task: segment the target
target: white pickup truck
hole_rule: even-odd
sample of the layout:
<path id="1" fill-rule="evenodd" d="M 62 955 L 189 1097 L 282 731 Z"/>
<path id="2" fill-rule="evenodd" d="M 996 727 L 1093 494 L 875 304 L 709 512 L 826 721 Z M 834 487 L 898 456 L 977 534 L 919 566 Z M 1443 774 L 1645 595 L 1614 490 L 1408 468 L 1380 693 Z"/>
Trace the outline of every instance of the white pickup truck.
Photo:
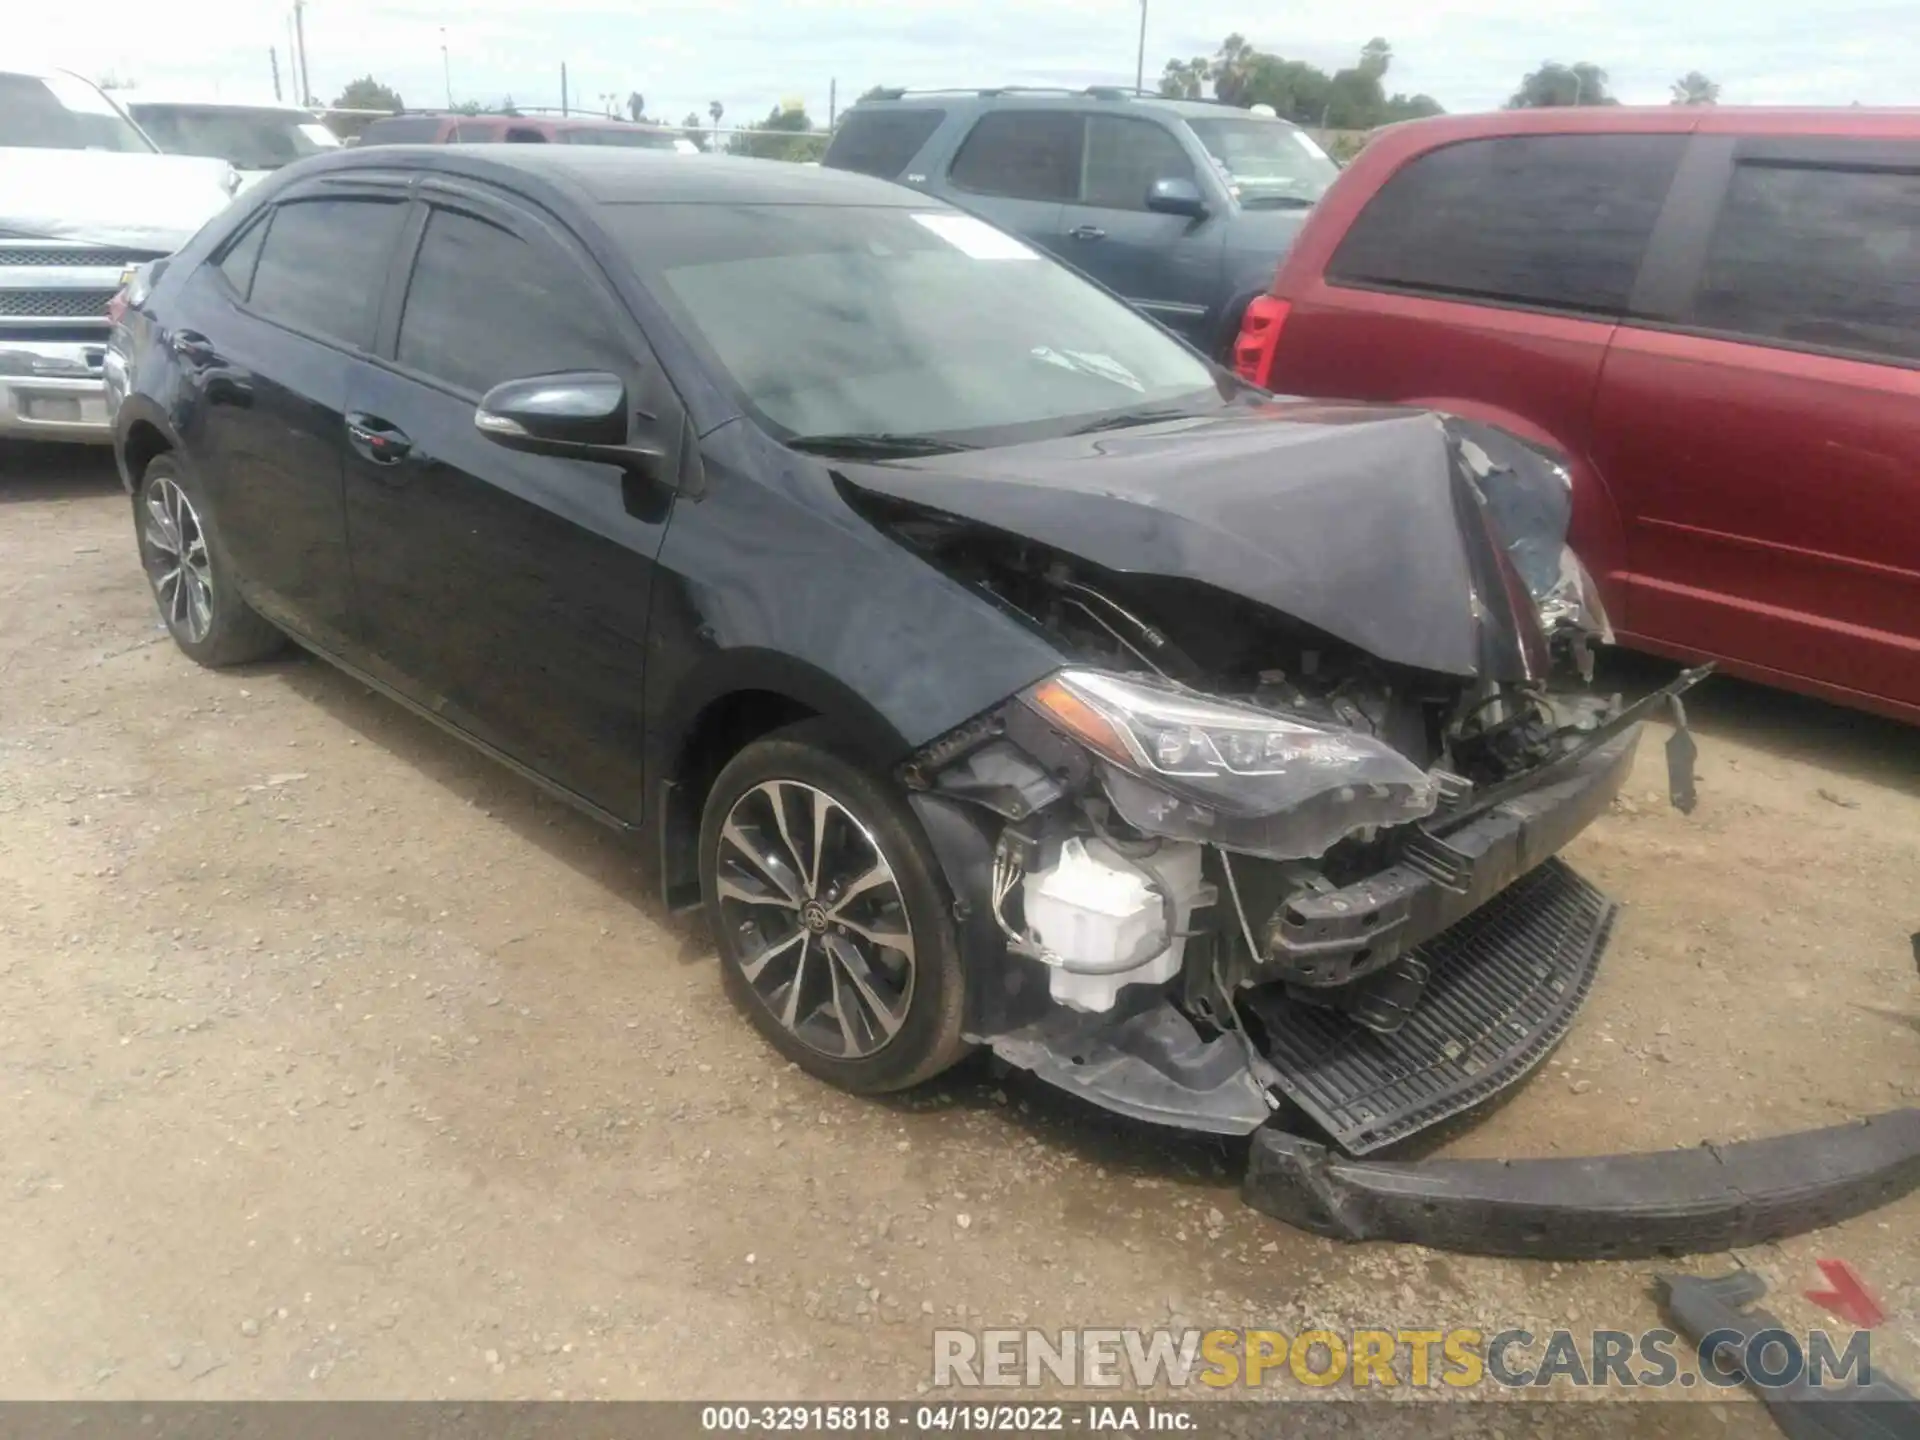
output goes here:
<path id="1" fill-rule="evenodd" d="M 112 323 L 109 307 L 131 267 L 171 254 L 228 203 L 240 183 L 237 171 L 221 160 L 161 154 L 147 137 L 96 85 L 58 69 L 20 70 L 0 65 L 0 437 L 109 443 L 111 437 L 103 371 Z"/>

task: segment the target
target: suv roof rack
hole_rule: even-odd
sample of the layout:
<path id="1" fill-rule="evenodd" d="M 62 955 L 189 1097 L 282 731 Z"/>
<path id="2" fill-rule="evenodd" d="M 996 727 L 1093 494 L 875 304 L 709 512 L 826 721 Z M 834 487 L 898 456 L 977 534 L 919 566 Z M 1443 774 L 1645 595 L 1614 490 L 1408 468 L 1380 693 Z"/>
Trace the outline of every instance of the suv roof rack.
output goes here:
<path id="1" fill-rule="evenodd" d="M 1203 97 L 1194 98 L 1161 96 L 1157 90 L 1119 85 L 1094 85 L 1085 87 L 1007 85 L 987 87 L 955 86 L 919 88 L 890 87 L 878 89 L 870 98 L 874 100 L 893 101 L 909 98 L 964 95 L 990 98 L 1007 95 L 1056 96 L 1105 100 L 1152 99 L 1237 107 L 1226 101 Z"/>

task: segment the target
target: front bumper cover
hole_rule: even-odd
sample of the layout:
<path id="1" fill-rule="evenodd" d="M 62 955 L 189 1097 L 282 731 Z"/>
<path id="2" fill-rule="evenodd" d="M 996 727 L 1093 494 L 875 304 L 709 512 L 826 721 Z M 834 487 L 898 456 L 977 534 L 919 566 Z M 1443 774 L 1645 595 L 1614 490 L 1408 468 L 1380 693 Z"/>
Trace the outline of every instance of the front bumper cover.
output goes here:
<path id="1" fill-rule="evenodd" d="M 1316 1233 L 1342 1239 L 1400 1241 L 1465 1253 L 1564 1260 L 1640 1258 L 1706 1252 L 1755 1245 L 1848 1219 L 1920 1188 L 1920 1109 L 1906 1107 L 1851 1124 L 1758 1140 L 1649 1153 L 1580 1158 L 1437 1160 L 1402 1162 L 1347 1159 L 1304 1137 L 1267 1127 L 1254 1137 L 1242 1198 L 1256 1210 Z"/>
<path id="2" fill-rule="evenodd" d="M 104 332 L 98 342 L 56 342 L 11 338 L 0 332 L 0 436 L 39 440 L 108 443 L 111 439 L 111 419 L 105 373 L 106 339 Z"/>

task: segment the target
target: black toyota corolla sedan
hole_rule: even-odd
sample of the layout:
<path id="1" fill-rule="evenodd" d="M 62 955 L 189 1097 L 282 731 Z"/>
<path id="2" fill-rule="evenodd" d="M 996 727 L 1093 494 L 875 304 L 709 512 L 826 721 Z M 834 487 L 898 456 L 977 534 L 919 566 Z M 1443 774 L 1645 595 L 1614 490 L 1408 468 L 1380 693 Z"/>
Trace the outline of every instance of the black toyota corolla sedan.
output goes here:
<path id="1" fill-rule="evenodd" d="M 1574 1249 L 1641 1222 L 1592 1204 L 1485 1239 L 1486 1197 L 1460 1221 L 1458 1180 L 1401 1179 L 1365 1155 L 1475 1104 L 1527 1074 L 1569 1027 L 1603 956 L 1613 906 L 1555 855 L 1609 803 L 1631 765 L 1641 718 L 1692 680 L 1623 709 L 1580 682 L 1607 625 L 1595 587 L 1565 542 L 1573 500 L 1555 459 L 1490 428 L 1420 410 L 1283 401 L 1246 387 L 1089 281 L 972 216 L 866 176 L 760 162 L 567 147 L 385 148 L 312 158 L 281 171 L 129 288 L 110 366 L 118 453 L 146 575 L 178 647 L 210 667 L 261 659 L 289 636 L 610 825 L 633 834 L 669 905 L 704 905 L 734 1000 L 781 1053 L 836 1086 L 875 1092 L 925 1081 L 978 1045 L 1107 1109 L 1196 1131 L 1260 1135 L 1251 1185 L 1266 1208 L 1333 1233 L 1408 1233 L 1486 1248 Z M 1864 1204 L 1904 1130 L 1867 1126 L 1821 1203 Z M 1713 1212 L 1745 1225 L 1752 1182 Z"/>

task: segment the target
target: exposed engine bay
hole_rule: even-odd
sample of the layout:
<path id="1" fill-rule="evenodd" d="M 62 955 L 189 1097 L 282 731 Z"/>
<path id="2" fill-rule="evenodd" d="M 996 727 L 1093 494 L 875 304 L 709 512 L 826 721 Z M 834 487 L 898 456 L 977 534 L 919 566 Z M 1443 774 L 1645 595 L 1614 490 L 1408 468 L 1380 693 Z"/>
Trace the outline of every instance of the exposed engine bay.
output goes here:
<path id="1" fill-rule="evenodd" d="M 962 806 L 990 850 L 983 897 L 1004 971 L 971 1031 L 1002 1056 L 1115 1110 L 1194 1128 L 1244 1134 L 1293 1104 L 1356 1155 L 1443 1117 L 1525 1074 L 1565 1031 L 1603 949 L 1612 907 L 1551 856 L 1615 794 L 1631 762 L 1640 716 L 1671 703 L 1696 675 L 1631 709 L 1589 692 L 1592 645 L 1612 639 L 1595 588 L 1565 540 L 1570 507 L 1565 473 L 1501 432 L 1447 420 L 1445 497 L 1472 626 L 1448 632 L 1445 667 L 1405 663 L 1178 566 L 1122 570 L 1056 543 L 904 494 L 858 496 L 862 510 L 934 566 L 1047 634 L 1075 663 L 913 755 L 902 777 L 927 805 Z M 1474 1014 L 1453 992 L 1502 982 L 1519 988 L 1490 1013 Z M 1438 1093 L 1406 1094 L 1405 1076 L 1436 1068 L 1459 1071 Z M 1689 789 L 1682 750 L 1675 797 Z"/>

